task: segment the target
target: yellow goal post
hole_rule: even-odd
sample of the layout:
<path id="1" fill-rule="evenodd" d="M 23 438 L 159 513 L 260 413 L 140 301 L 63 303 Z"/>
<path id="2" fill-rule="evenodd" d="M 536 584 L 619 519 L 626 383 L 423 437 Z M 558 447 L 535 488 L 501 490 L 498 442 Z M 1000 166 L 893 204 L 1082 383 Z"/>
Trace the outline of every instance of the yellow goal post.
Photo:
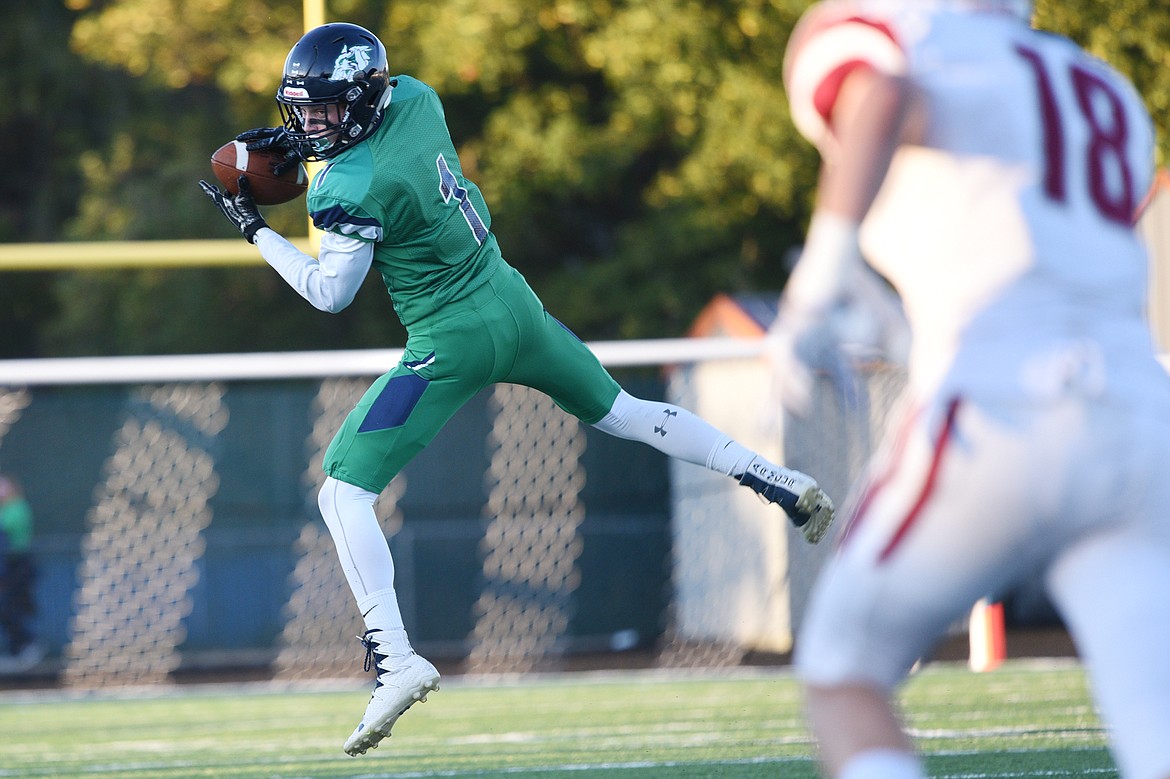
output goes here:
<path id="1" fill-rule="evenodd" d="M 171 268 L 209 266 L 238 266 L 263 265 L 264 261 L 255 247 L 238 238 L 226 239 L 202 239 L 135 241 L 102 241 L 0 244 L 0 271 L 37 271 Z M 315 248 L 307 236 L 289 239 L 301 251 L 315 254 Z"/>

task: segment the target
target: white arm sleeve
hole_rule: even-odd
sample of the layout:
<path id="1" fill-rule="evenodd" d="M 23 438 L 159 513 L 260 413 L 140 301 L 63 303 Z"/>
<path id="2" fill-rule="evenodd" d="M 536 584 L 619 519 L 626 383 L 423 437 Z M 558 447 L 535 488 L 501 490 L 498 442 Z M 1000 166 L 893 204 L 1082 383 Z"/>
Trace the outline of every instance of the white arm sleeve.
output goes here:
<path id="1" fill-rule="evenodd" d="M 255 242 L 266 262 L 273 267 L 290 286 L 320 310 L 335 313 L 347 307 L 353 300 L 371 266 L 374 248 L 373 244 L 353 238 L 326 233 L 322 236 L 319 257 L 315 258 L 300 251 L 281 235 L 272 229 L 264 228 L 257 232 Z"/>

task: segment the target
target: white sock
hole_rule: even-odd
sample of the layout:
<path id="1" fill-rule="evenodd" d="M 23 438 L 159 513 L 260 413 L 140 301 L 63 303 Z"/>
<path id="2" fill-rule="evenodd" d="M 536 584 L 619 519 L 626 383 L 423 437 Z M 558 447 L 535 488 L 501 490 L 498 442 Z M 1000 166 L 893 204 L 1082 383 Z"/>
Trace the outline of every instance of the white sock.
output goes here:
<path id="1" fill-rule="evenodd" d="M 620 391 L 607 415 L 593 425 L 596 429 L 621 438 L 643 442 L 672 457 L 732 476 L 739 476 L 744 472 L 755 454 L 688 410 L 668 403 L 642 400 Z"/>
<path id="2" fill-rule="evenodd" d="M 745 472 L 753 460 L 764 460 L 760 456 L 728 437 L 724 445 L 713 449 L 708 459 L 707 468 L 738 478 Z"/>
<path id="3" fill-rule="evenodd" d="M 391 588 L 372 593 L 358 600 L 358 606 L 362 614 L 367 630 L 378 631 L 373 637 L 377 640 L 385 654 L 392 656 L 408 655 L 413 652 L 405 630 L 395 590 Z"/>
<path id="4" fill-rule="evenodd" d="M 891 749 L 870 749 L 857 754 L 844 765 L 837 779 L 926 779 L 926 772 L 917 756 L 903 751 Z"/>
<path id="5" fill-rule="evenodd" d="M 394 566 L 387 541 L 378 522 L 374 508 L 377 494 L 329 477 L 325 480 L 318 498 L 319 507 L 335 544 L 340 562 L 367 629 L 378 631 L 374 636 L 384 654 L 393 657 L 411 654 L 412 650 L 404 626 L 394 587 Z"/>

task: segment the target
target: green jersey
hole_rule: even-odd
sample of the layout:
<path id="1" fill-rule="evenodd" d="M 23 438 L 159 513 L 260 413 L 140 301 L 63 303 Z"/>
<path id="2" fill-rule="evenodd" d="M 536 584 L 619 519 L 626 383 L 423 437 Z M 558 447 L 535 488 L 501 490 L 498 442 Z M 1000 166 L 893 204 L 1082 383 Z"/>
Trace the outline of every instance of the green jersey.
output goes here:
<path id="1" fill-rule="evenodd" d="M 479 288 L 503 263 L 499 247 L 490 230 L 490 214 L 478 187 L 463 176 L 439 97 L 431 87 L 404 74 L 391 80 L 392 97 L 379 128 L 367 139 L 334 158 L 315 177 L 307 197 L 309 212 L 317 228 L 374 243 L 373 265 L 382 276 L 400 321 L 407 327 Z"/>

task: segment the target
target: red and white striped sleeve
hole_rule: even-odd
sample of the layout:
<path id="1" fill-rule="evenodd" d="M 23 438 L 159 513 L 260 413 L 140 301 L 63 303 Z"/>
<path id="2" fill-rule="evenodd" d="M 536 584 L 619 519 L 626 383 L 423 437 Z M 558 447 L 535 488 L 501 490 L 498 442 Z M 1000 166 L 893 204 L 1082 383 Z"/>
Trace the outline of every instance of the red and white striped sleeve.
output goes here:
<path id="1" fill-rule="evenodd" d="M 785 55 L 784 82 L 792 118 L 798 130 L 824 154 L 831 146 L 831 119 L 840 88 L 847 75 L 855 69 L 864 67 L 895 75 L 905 73 L 907 66 L 906 54 L 892 25 L 876 16 L 866 14 L 862 3 L 827 1 L 814 6 L 806 12 L 792 33 Z"/>

